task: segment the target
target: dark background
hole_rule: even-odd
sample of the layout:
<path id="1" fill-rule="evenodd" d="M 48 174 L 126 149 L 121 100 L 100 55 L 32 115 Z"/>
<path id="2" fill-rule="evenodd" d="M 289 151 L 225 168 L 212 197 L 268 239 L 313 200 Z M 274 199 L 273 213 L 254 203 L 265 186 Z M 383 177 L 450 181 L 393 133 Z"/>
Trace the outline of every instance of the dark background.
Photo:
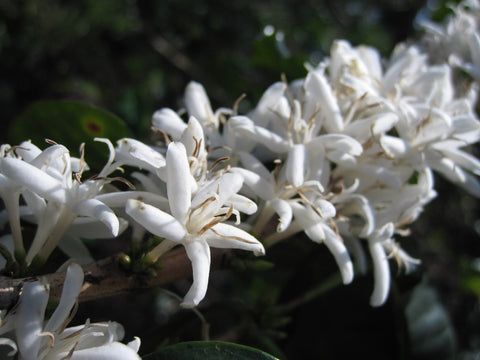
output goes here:
<path id="1" fill-rule="evenodd" d="M 14 141 L 8 135 L 9 126 L 31 102 L 39 100 L 80 100 L 108 110 L 124 120 L 135 137 L 148 142 L 151 113 L 161 107 L 180 108 L 184 89 L 189 80 L 197 80 L 205 86 L 214 107 L 231 106 L 242 93 L 247 95 L 241 106 L 247 108 L 253 106 L 266 88 L 283 74 L 290 80 L 305 76 L 304 62 L 314 63 L 326 56 L 334 39 L 348 39 L 353 45 L 364 44 L 375 46 L 387 58 L 395 43 L 421 35 L 412 23 L 419 14 L 440 20 L 450 12 L 443 2 L 409 1 L 392 0 L 376 1 L 333 0 L 329 1 L 273 1 L 173 0 L 169 1 L 99 0 L 72 1 L 0 0 L 0 98 L 2 143 Z M 319 290 L 316 286 L 335 281 L 336 267 L 327 250 L 304 239 L 294 239 L 271 249 L 266 259 L 278 265 L 274 270 L 258 270 L 240 255 L 240 262 L 232 269 L 213 274 L 208 296 L 200 309 L 210 324 L 212 337 L 247 344 L 289 359 L 338 359 L 362 356 L 372 359 L 474 359 L 480 351 L 480 255 L 478 201 L 441 179 L 436 179 L 439 196 L 412 228 L 412 236 L 401 241 L 403 246 L 424 262 L 415 274 L 395 276 L 394 264 L 392 291 L 386 305 L 377 309 L 367 305 L 373 284 L 371 275 L 358 276 L 350 287 L 332 285 L 328 291 Z M 117 320 L 126 326 L 128 340 L 135 334 L 143 339 L 142 354 L 153 351 L 156 347 L 181 341 L 200 339 L 200 322 L 192 312 L 178 311 L 177 300 L 154 288 L 151 292 L 81 305 L 77 319 Z M 317 289 L 320 296 L 291 307 L 310 290 Z M 170 289 L 182 294 L 189 282 L 171 285 Z M 272 36 L 265 32 L 266 26 L 274 26 Z"/>

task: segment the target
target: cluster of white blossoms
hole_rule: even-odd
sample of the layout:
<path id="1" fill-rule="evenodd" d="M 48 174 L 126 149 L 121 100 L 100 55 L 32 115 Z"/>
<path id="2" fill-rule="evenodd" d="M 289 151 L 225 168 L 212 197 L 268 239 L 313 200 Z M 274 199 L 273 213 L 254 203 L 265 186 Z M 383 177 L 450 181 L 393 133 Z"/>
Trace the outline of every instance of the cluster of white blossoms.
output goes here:
<path id="1" fill-rule="evenodd" d="M 398 241 L 408 233 L 408 227 L 435 196 L 433 172 L 438 173 L 475 196 L 480 196 L 480 161 L 468 152 L 468 148 L 480 140 L 480 123 L 475 112 L 480 75 L 479 5 L 472 0 L 455 8 L 455 16 L 444 26 L 425 25 L 428 31 L 422 45 L 399 44 L 389 59 L 382 59 L 376 49 L 364 46 L 355 47 L 344 41 L 335 41 L 328 57 L 315 66 L 309 65 L 306 78 L 275 83 L 266 90 L 255 108 L 243 115 L 238 114 L 238 106 L 213 110 L 203 86 L 193 81 L 187 86 L 184 99 L 185 109 L 179 112 L 166 108 L 154 112 L 152 124 L 166 141 L 153 147 L 131 138 L 119 139 L 115 148 L 109 140 L 97 138 L 109 148 L 110 155 L 105 167 L 94 177 L 82 181 L 82 173 L 88 168 L 84 160 L 71 157 L 64 146 L 53 143 L 43 151 L 28 141 L 16 146 L 3 145 L 0 150 L 0 195 L 5 208 L 0 217 L 4 225 L 9 221 L 11 233 L 0 239 L 1 265 L 8 268 L 15 261 L 25 267 L 44 263 L 57 245 L 76 262 L 85 263 L 92 259 L 81 239 L 114 238 L 130 225 L 139 240 L 148 232 L 163 240 L 144 256 L 152 264 L 178 244 L 184 247 L 193 269 L 193 284 L 181 303 L 185 307 L 196 307 L 207 293 L 210 268 L 210 247 L 247 250 L 256 255 L 266 254 L 264 249 L 302 232 L 314 242 L 324 244 L 338 265 L 344 284 L 354 280 L 354 262 L 360 271 L 366 271 L 370 254 L 375 282 L 370 304 L 377 307 L 387 300 L 390 284 L 389 259 L 394 258 L 407 272 L 420 262 L 403 251 Z M 42 321 L 49 287 L 40 281 L 26 285 L 17 310 L 3 318 L 0 333 L 15 331 L 21 356 L 25 359 L 87 358 L 90 351 L 113 351 L 127 348 L 135 359 L 138 342 L 126 346 L 119 343 L 118 325 L 86 323 L 83 327 L 64 329 L 64 321 L 78 295 L 83 278 L 78 267 L 70 268 L 78 275 L 68 275 L 60 305 L 45 326 Z M 136 190 L 121 191 L 111 183 L 115 180 L 129 181 L 112 174 L 123 167 L 129 167 Z M 36 232 L 27 250 L 22 235 L 24 221 L 36 225 Z M 459 87 L 451 66 L 460 66 L 473 76 Z M 85 339 L 102 334 L 100 342 Z M 452 56 L 436 56 L 440 50 Z M 27 318 L 35 325 L 26 327 Z"/>
<path id="2" fill-rule="evenodd" d="M 49 297 L 49 283 L 44 279 L 27 283 L 24 287 L 18 303 L 2 320 L 0 328 L 0 335 L 12 333 L 17 342 L 15 342 L 9 338 L 0 338 L 0 344 L 10 346 L 13 350 L 9 353 L 11 357 L 18 352 L 19 360 L 60 360 L 64 359 L 79 360 L 101 359 L 110 360 L 141 360 L 137 353 L 140 346 L 140 339 L 136 338 L 127 344 L 119 342 L 124 336 L 124 330 L 120 324 L 113 322 L 91 323 L 88 319 L 84 325 L 72 327 L 66 327 L 75 314 L 77 298 L 81 290 L 84 278 L 83 269 L 77 264 L 72 264 L 68 267 L 60 301 L 48 321 L 43 321 Z"/>
<path id="3" fill-rule="evenodd" d="M 465 0 L 456 6 L 452 7 L 453 15 L 448 17 L 443 24 L 439 24 L 429 21 L 425 21 L 421 22 L 421 26 L 425 29 L 426 33 L 422 42 L 433 63 L 447 62 L 454 67 L 459 67 L 468 73 L 478 81 L 480 81 L 480 3 L 476 0 Z"/>

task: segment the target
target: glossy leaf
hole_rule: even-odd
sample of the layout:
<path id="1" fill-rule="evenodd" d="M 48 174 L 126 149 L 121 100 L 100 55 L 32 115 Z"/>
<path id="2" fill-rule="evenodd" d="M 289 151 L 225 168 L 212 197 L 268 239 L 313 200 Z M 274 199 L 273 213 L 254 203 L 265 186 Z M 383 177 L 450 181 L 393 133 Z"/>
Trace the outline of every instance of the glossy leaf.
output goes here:
<path id="1" fill-rule="evenodd" d="M 192 342 L 185 342 L 163 348 L 142 358 L 145 360 L 201 360 L 205 359 L 214 360 L 242 360 L 246 359 L 253 360 L 275 360 L 276 358 L 260 350 L 245 346 L 232 343 L 216 341 L 196 341 Z"/>
<path id="2" fill-rule="evenodd" d="M 85 103 L 69 101 L 40 101 L 29 105 L 12 123 L 8 132 L 8 139 L 12 146 L 30 138 L 36 146 L 44 147 L 45 139 L 50 139 L 67 147 L 75 156 L 79 155 L 77 150 L 82 142 L 86 142 L 86 150 L 85 154 L 87 162 L 94 171 L 100 169 L 109 154 L 105 144 L 92 141 L 96 137 L 104 137 L 115 141 L 120 138 L 130 136 L 130 132 L 124 122 L 115 115 L 109 112 Z"/>
<path id="3" fill-rule="evenodd" d="M 405 313 L 407 321 L 411 346 L 411 350 L 416 359 L 449 359 L 454 358 L 455 350 L 455 341 L 454 330 L 444 307 L 440 301 L 433 287 L 420 283 L 414 290 L 406 307 Z"/>

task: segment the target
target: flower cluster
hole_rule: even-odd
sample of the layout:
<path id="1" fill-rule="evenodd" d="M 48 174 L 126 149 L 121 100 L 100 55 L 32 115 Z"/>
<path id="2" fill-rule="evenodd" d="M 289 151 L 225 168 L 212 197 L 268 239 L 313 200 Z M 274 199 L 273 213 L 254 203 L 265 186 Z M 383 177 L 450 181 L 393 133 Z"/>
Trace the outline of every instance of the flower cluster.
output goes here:
<path id="1" fill-rule="evenodd" d="M 53 250 L 58 246 L 68 255 L 80 262 L 90 262 L 91 258 L 80 238 L 114 238 L 127 227 L 126 221 L 118 218 L 113 210 L 96 198 L 108 181 L 112 181 L 105 177 L 116 168 L 107 165 L 97 177 L 82 182 L 81 177 L 84 170 L 89 168 L 83 159 L 83 145 L 81 149 L 82 159 L 71 157 L 67 147 L 55 143 L 42 151 L 29 141 L 14 147 L 5 144 L 1 147 L 0 170 L 0 194 L 5 206 L 3 217 L 9 220 L 13 244 L 13 253 L 18 261 L 29 265 L 34 261 L 41 264 L 47 260 Z M 36 232 L 28 251 L 25 249 L 20 224 L 20 217 L 37 225 Z"/>
<path id="2" fill-rule="evenodd" d="M 119 342 L 124 336 L 123 326 L 115 322 L 99 323 L 92 323 L 88 320 L 84 325 L 66 328 L 73 316 L 72 311 L 75 307 L 83 283 L 84 275 L 82 268 L 77 264 L 73 263 L 68 268 L 60 300 L 55 310 L 47 322 L 43 321 L 49 297 L 49 283 L 44 279 L 28 283 L 24 287 L 17 307 L 1 319 L 0 335 L 13 332 L 17 343 L 7 338 L 0 338 L 0 344 L 12 347 L 11 356 L 18 352 L 21 360 L 53 360 L 70 359 L 74 360 L 91 359 L 112 359 L 139 360 L 140 358 L 137 353 L 140 346 L 140 341 L 137 337 L 126 345 Z"/>
<path id="3" fill-rule="evenodd" d="M 423 44 L 433 62 L 438 63 L 447 61 L 450 65 L 461 68 L 478 81 L 480 80 L 480 38 L 479 34 L 480 24 L 480 4 L 475 0 L 466 0 L 451 8 L 454 15 L 447 18 L 444 24 L 439 24 L 429 21 L 420 22 L 426 33 L 423 40 Z"/>
<path id="4" fill-rule="evenodd" d="M 409 233 L 408 227 L 435 196 L 433 173 L 438 173 L 476 197 L 480 197 L 480 161 L 468 152 L 468 147 L 480 140 L 480 123 L 474 110 L 480 73 L 479 6 L 473 1 L 455 7 L 455 14 L 444 27 L 425 23 L 427 32 L 421 45 L 398 44 L 389 59 L 382 59 L 377 50 L 364 46 L 355 47 L 343 40 L 334 42 L 329 56 L 318 64 L 308 66 L 306 77 L 289 83 L 285 79 L 270 86 L 254 108 L 244 114 L 238 114 L 238 107 L 213 109 L 204 87 L 195 81 L 187 85 L 184 98 L 185 109 L 178 112 L 166 107 L 153 113 L 152 126 L 166 141 L 153 147 L 131 138 L 119 139 L 115 148 L 109 140 L 101 139 L 111 152 L 107 163 L 98 174 L 82 181 L 82 173 L 89 168 L 82 157 L 74 158 L 64 146 L 52 142 L 43 151 L 28 141 L 16 146 L 3 145 L 0 149 L 0 194 L 5 208 L 1 215 L 3 224 L 9 222 L 11 233 L 0 239 L 1 265 L 10 271 L 15 262 L 27 268 L 45 262 L 57 245 L 78 263 L 92 260 L 81 238 L 114 238 L 130 225 L 135 238 L 141 240 L 147 232 L 161 238 L 161 242 L 146 252 L 143 259 L 152 264 L 178 244 L 183 246 L 192 264 L 193 282 L 182 303 L 183 307 L 196 307 L 206 295 L 209 280 L 211 247 L 247 250 L 258 256 L 280 241 L 302 232 L 314 242 L 324 244 L 338 265 L 344 284 L 354 281 L 354 263 L 360 271 L 365 271 L 370 254 L 375 282 L 370 304 L 377 307 L 387 300 L 390 284 L 389 258 L 394 258 L 407 272 L 420 262 L 403 251 L 398 240 Z M 2 322 L 0 334 L 14 329 L 22 358 L 86 358 L 92 346 L 113 355 L 120 347 L 135 359 L 139 344 L 121 345 L 118 325 L 86 323 L 83 327 L 65 329 L 63 324 L 80 290 L 83 274 L 77 265 L 70 268 L 61 302 L 49 322 L 42 325 L 49 287 L 41 281 L 26 284 L 18 309 Z M 114 180 L 130 181 L 111 174 L 126 166 L 137 188 L 122 192 L 111 184 Z M 452 65 L 459 66 L 473 76 L 466 85 L 458 86 Z M 36 232 L 27 250 L 22 235 L 23 222 L 36 225 Z M 26 317 L 32 318 L 33 327 L 25 327 Z M 434 54 L 445 50 L 450 56 Z"/>

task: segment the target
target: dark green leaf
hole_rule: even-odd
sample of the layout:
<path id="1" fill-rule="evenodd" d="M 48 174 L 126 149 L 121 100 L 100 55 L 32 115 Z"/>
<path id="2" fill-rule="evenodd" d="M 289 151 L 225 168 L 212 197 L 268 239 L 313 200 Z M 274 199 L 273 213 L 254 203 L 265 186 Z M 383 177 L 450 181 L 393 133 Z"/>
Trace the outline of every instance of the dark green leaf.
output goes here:
<path id="1" fill-rule="evenodd" d="M 412 352 L 416 359 L 454 359 L 455 347 L 454 331 L 445 309 L 439 300 L 434 289 L 426 284 L 420 283 L 414 290 L 405 311 L 408 325 Z"/>
<path id="2" fill-rule="evenodd" d="M 145 360 L 202 360 L 206 359 L 213 360 L 242 360 L 246 359 L 251 360 L 275 360 L 276 358 L 260 350 L 245 346 L 232 343 L 213 341 L 197 341 L 193 342 L 185 342 L 163 348 L 142 358 Z"/>
<path id="3" fill-rule="evenodd" d="M 42 148 L 45 140 L 50 139 L 67 147 L 75 156 L 79 155 L 77 151 L 81 143 L 86 142 L 85 156 L 88 164 L 95 171 L 101 168 L 108 156 L 108 150 L 105 144 L 92 141 L 96 137 L 108 138 L 113 141 L 130 136 L 130 132 L 122 120 L 113 114 L 101 109 L 81 102 L 63 101 L 39 101 L 28 106 L 11 124 L 8 134 L 9 142 L 13 145 L 29 139 L 36 145 Z"/>

